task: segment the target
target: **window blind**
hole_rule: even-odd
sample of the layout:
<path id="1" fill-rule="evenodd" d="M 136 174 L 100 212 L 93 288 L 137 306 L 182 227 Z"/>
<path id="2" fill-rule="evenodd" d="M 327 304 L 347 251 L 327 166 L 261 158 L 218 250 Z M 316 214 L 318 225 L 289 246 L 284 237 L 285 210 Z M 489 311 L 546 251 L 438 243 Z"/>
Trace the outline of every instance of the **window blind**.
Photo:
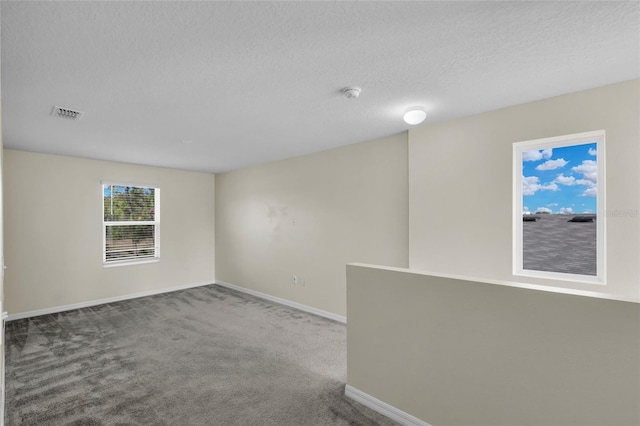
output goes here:
<path id="1" fill-rule="evenodd" d="M 104 238 L 103 259 L 104 263 L 132 261 L 148 258 L 154 258 L 159 257 L 159 188 L 103 184 L 103 234 Z"/>

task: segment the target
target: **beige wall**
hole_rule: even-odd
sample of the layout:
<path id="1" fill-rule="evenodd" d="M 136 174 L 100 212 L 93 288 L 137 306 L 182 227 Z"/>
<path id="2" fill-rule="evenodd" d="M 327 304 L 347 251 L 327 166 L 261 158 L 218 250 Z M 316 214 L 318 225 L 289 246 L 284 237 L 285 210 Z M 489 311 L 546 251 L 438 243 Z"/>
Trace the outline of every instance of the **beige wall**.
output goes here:
<path id="1" fill-rule="evenodd" d="M 640 301 L 640 184 L 640 80 L 634 80 L 433 125 L 413 129 L 409 132 L 410 268 L 433 272 L 529 283 L 554 287 L 566 287 L 604 296 Z M 606 130 L 606 193 L 607 211 L 636 212 L 630 215 L 608 217 L 607 228 L 608 282 L 606 286 L 579 284 L 532 278 L 517 278 L 512 275 L 512 143 L 520 141 L 590 131 L 601 129 Z"/>
<path id="2" fill-rule="evenodd" d="M 158 168 L 6 150 L 4 154 L 5 210 L 5 259 L 8 267 L 5 278 L 6 309 L 12 314 L 198 283 L 212 283 L 215 277 L 214 260 L 214 203 L 215 180 L 212 174 L 197 173 Z M 158 263 L 106 268 L 102 267 L 102 207 L 101 180 L 142 184 L 157 184 L 161 189 L 161 257 Z"/>
<path id="3" fill-rule="evenodd" d="M 613 425 L 640 425 L 640 304 L 525 289 L 461 280 L 434 277 L 407 270 L 391 270 L 360 265 L 347 267 L 348 313 L 348 384 L 434 426 L 485 425 L 499 426 L 534 425 L 560 426 Z"/>
<path id="4" fill-rule="evenodd" d="M 407 146 L 406 133 L 391 137 L 222 174 L 216 176 L 216 279 L 339 315 L 346 314 L 345 263 L 359 261 L 406 267 L 408 262 L 407 209 Z M 306 286 L 294 285 L 291 280 L 293 274 L 304 277 Z"/>

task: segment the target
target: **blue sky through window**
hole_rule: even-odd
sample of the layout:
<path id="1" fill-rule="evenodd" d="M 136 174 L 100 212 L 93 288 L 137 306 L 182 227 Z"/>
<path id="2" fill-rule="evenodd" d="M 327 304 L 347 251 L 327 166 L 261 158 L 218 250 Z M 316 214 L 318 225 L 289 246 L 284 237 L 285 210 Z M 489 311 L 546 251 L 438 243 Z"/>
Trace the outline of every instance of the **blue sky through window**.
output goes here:
<path id="1" fill-rule="evenodd" d="M 522 166 L 523 174 L 522 183 L 523 213 L 531 213 L 542 212 L 558 214 L 596 213 L 597 199 L 597 143 L 585 144 L 522 152 Z"/>
<path id="2" fill-rule="evenodd" d="M 111 191 L 112 187 L 114 193 L 124 193 L 125 191 L 125 186 L 113 185 L 103 185 L 103 193 L 105 197 L 110 197 L 112 192 Z M 144 193 L 147 194 L 151 194 L 153 193 L 152 188 L 149 188 L 145 187 L 144 189 Z"/>

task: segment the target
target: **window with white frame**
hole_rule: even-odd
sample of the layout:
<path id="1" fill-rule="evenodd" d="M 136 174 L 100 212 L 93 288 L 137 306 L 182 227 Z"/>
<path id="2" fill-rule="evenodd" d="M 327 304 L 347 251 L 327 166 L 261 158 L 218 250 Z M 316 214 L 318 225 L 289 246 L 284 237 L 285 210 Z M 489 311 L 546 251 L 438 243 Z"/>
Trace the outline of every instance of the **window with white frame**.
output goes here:
<path id="1" fill-rule="evenodd" d="M 160 223 L 160 189 L 152 186 L 140 186 L 105 183 L 102 184 L 103 199 L 103 265 L 115 265 L 157 260 L 160 255 L 159 239 Z"/>
<path id="2" fill-rule="evenodd" d="M 513 255 L 513 274 L 517 275 L 598 284 L 605 284 L 605 246 L 606 217 L 605 212 L 605 131 L 597 131 L 514 143 L 513 149 L 514 158 Z"/>

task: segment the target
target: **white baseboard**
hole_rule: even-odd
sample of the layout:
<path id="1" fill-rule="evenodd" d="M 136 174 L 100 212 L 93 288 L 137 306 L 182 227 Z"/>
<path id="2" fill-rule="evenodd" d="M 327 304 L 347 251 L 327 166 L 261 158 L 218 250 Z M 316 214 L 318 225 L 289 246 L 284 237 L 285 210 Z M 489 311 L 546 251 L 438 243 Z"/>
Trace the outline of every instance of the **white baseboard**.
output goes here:
<path id="1" fill-rule="evenodd" d="M 345 396 L 350 398 L 397 422 L 406 426 L 430 426 L 429 424 L 411 415 L 392 406 L 369 395 L 347 384 L 345 387 Z"/>
<path id="2" fill-rule="evenodd" d="M 298 303 L 285 299 L 280 298 L 256 291 L 231 284 L 222 281 L 216 280 L 216 284 L 225 287 L 241 292 L 245 293 L 264 299 L 310 313 L 346 324 L 347 320 L 346 317 Z"/>
<path id="3" fill-rule="evenodd" d="M 216 282 L 207 281 L 209 282 L 204 282 L 153 290 L 132 294 L 101 299 L 54 307 L 8 315 L 5 321 L 10 321 L 44 315 L 51 314 L 93 306 L 109 303 L 166 293 L 197 287 L 214 284 Z"/>

